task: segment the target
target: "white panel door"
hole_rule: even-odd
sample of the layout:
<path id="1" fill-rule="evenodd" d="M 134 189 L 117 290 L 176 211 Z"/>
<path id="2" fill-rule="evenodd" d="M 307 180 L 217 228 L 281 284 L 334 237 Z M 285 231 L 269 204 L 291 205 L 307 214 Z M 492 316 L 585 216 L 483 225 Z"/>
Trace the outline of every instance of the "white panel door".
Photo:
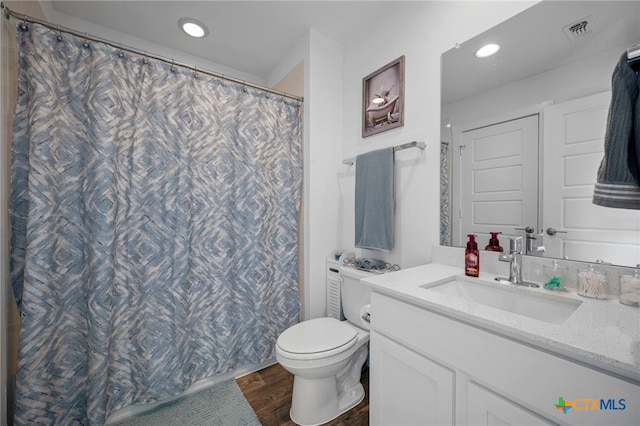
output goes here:
<path id="1" fill-rule="evenodd" d="M 458 172 L 454 171 L 460 196 L 456 203 L 459 207 L 457 224 L 454 216 L 452 231 L 453 244 L 460 246 L 467 241 L 466 235 L 472 233 L 481 236 L 488 236 L 489 232 L 501 232 L 505 234 L 524 234 L 515 228 L 532 227 L 538 229 L 538 158 L 539 146 L 538 141 L 539 131 L 538 114 L 462 132 L 458 143 L 459 167 Z M 480 238 L 479 248 L 484 248 L 484 242 L 488 238 Z"/>
<path id="2" fill-rule="evenodd" d="M 605 135 L 611 92 L 605 92 L 552 106 L 545 109 L 543 193 L 543 226 L 545 230 L 552 228 L 561 232 L 554 235 L 545 234 L 544 243 L 547 256 L 591 261 L 600 260 L 626 265 L 634 265 L 640 262 L 640 211 L 602 207 L 591 203 L 599 165 L 603 156 Z"/>
<path id="3" fill-rule="evenodd" d="M 370 376 L 370 419 L 371 425 L 387 426 L 391 425 L 414 426 L 440 425 L 439 426 L 453 425 L 454 399 L 454 372 L 384 337 L 372 330 L 370 346 L 371 365 Z"/>

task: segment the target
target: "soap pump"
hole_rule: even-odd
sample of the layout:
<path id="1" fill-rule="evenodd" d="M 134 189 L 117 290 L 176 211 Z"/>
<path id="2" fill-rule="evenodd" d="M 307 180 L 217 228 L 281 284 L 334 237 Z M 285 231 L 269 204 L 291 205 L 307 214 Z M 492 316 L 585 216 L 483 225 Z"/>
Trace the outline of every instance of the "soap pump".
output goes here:
<path id="1" fill-rule="evenodd" d="M 476 240 L 475 242 L 476 234 L 468 234 L 469 240 L 466 247 L 465 254 L 465 275 L 473 277 L 479 277 L 480 264 L 479 253 Z"/>
<path id="2" fill-rule="evenodd" d="M 490 232 L 491 236 L 489 243 L 485 248 L 485 250 L 490 251 L 503 252 L 503 248 L 500 245 L 497 235 L 501 234 L 501 232 Z"/>

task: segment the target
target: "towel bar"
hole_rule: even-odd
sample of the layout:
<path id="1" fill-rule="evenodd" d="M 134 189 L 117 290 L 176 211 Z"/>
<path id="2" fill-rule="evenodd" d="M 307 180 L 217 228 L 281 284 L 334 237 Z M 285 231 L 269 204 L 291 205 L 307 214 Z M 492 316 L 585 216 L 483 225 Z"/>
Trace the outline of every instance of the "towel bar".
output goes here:
<path id="1" fill-rule="evenodd" d="M 426 143 L 424 142 L 413 141 L 411 142 L 400 145 L 394 147 L 394 152 L 410 148 L 416 147 L 422 150 L 426 149 Z M 356 158 L 352 157 L 342 161 L 342 163 L 347 165 L 351 165 L 355 164 L 355 159 Z"/>

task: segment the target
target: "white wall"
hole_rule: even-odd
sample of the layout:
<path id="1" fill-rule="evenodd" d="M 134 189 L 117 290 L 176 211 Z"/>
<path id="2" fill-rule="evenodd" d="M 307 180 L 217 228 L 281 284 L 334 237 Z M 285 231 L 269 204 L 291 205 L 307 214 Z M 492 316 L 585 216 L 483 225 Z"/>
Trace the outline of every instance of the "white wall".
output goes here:
<path id="1" fill-rule="evenodd" d="M 396 247 L 391 253 L 358 251 L 358 255 L 382 258 L 405 268 L 430 261 L 432 245 L 437 245 L 439 240 L 439 171 L 440 55 L 458 42 L 462 42 L 533 5 L 537 1 L 517 2 L 424 2 L 393 3 L 382 15 L 386 31 L 370 30 L 367 22 L 361 27 L 354 26 L 354 32 L 349 42 L 342 45 L 313 30 L 308 33 L 272 73 L 267 80 L 270 85 L 301 60 L 305 63 L 305 149 L 304 280 L 304 319 L 326 315 L 325 258 L 335 248 L 354 249 L 354 168 L 343 165 L 342 160 L 366 151 L 420 139 L 428 144 L 425 152 L 410 150 L 397 152 Z M 361 90 L 363 77 L 401 55 L 406 55 L 405 92 L 405 126 L 363 139 L 361 135 Z"/>
<path id="2" fill-rule="evenodd" d="M 342 80 L 343 60 L 343 50 L 340 44 L 313 30 L 309 33 L 310 39 L 308 59 L 305 71 L 305 181 L 305 284 L 306 318 L 324 316 L 326 311 L 326 256 L 336 247 L 338 240 L 337 230 L 340 219 L 338 215 L 339 204 L 337 175 L 339 148 L 342 142 L 343 110 L 342 100 L 343 86 Z"/>
<path id="3" fill-rule="evenodd" d="M 537 2 L 444 2 L 428 1 L 393 4 L 381 15 L 384 28 L 356 32 L 344 48 L 342 147 L 338 150 L 339 156 L 333 160 L 339 167 L 338 175 L 340 224 L 338 230 L 338 245 L 346 249 L 354 249 L 354 169 L 341 164 L 341 160 L 367 151 L 417 140 L 426 142 L 428 148 L 423 152 L 414 149 L 398 152 L 396 158 L 396 232 L 395 247 L 391 253 L 357 250 L 357 255 L 380 258 L 405 268 L 429 262 L 431 258 L 431 246 L 439 244 L 439 164 L 440 130 L 440 54 L 531 6 Z M 401 55 L 405 55 L 405 125 L 367 138 L 361 138 L 362 78 Z"/>

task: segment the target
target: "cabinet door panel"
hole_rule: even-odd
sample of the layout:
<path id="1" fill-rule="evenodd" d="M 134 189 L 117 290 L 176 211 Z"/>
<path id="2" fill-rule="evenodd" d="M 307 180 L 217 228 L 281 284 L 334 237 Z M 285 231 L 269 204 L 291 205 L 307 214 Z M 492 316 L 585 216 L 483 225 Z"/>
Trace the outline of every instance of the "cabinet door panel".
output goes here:
<path id="1" fill-rule="evenodd" d="M 547 422 L 524 408 L 470 381 L 468 387 L 468 391 L 467 412 L 469 425 L 496 426 L 502 426 L 543 425 L 548 425 L 553 423 Z"/>
<path id="2" fill-rule="evenodd" d="M 372 425 L 420 426 L 435 425 L 453 425 L 454 372 L 376 333 L 371 332 L 371 370 L 370 419 Z"/>

